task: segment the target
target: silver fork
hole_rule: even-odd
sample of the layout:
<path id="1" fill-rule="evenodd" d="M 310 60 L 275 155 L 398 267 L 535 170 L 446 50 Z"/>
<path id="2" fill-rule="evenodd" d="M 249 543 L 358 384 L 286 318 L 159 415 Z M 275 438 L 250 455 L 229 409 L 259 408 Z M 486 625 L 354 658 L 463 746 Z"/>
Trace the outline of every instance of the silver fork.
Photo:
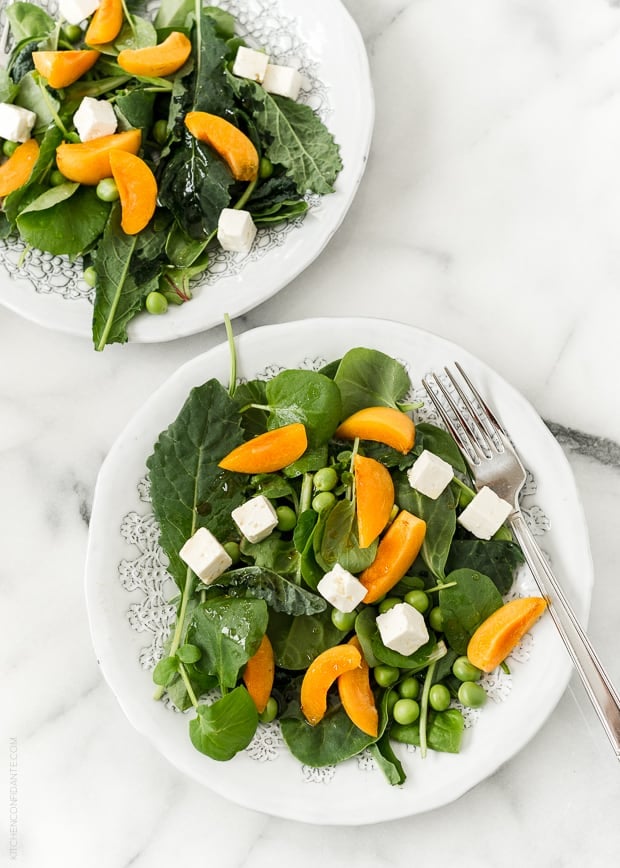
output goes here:
<path id="1" fill-rule="evenodd" d="M 550 614 L 618 758 L 620 760 L 620 698 L 609 678 L 563 591 L 529 529 L 520 508 L 520 494 L 526 479 L 526 472 L 506 432 L 459 364 L 455 363 L 460 379 L 446 367 L 442 376 L 433 374 L 422 381 L 424 387 L 441 418 L 467 458 L 477 489 L 487 486 L 514 507 L 508 522 L 521 548 L 541 594 L 547 601 Z"/>

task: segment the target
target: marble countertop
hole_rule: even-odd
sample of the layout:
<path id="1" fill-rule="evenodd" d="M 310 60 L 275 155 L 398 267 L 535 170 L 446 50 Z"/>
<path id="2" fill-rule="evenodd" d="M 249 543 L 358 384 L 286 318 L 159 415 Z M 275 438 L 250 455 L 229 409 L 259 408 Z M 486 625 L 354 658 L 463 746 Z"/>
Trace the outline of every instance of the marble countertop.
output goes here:
<path id="1" fill-rule="evenodd" d="M 611 379 L 620 373 L 620 5 L 602 0 L 508 0 L 500 4 L 487 0 L 345 0 L 368 48 L 376 101 L 376 126 L 367 170 L 348 216 L 318 261 L 269 301 L 235 321 L 235 331 L 317 315 L 378 316 L 413 324 L 456 341 L 488 363 L 525 395 L 556 435 L 573 468 L 589 531 L 596 575 L 588 631 L 616 685 L 620 685 L 618 556 L 616 552 L 620 495 L 620 403 Z M 517 756 L 456 802 L 413 818 L 360 828 L 311 826 L 271 817 L 233 805 L 184 777 L 130 726 L 98 669 L 90 639 L 83 591 L 83 571 L 93 493 L 100 463 L 134 411 L 179 365 L 224 339 L 224 328 L 162 345 L 126 345 L 95 354 L 88 341 L 46 330 L 0 308 L 0 510 L 3 655 L 0 661 L 5 790 L 2 813 L 2 858 L 32 868 L 143 868 L 215 861 L 223 868 L 276 865 L 401 866 L 438 856 L 444 865 L 543 868 L 612 865 L 620 859 L 620 768 L 576 675 L 547 723 Z"/>

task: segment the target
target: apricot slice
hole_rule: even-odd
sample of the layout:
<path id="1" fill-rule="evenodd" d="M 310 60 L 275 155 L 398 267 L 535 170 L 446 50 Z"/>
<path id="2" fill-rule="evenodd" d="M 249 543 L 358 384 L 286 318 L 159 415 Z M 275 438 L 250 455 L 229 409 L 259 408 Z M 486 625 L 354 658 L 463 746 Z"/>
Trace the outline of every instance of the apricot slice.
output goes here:
<path id="1" fill-rule="evenodd" d="M 157 45 L 136 49 L 124 49 L 118 55 L 116 59 L 121 68 L 132 75 L 146 77 L 162 77 L 172 74 L 182 67 L 190 55 L 192 46 L 190 40 L 182 32 L 172 31 L 163 42 Z"/>
<path id="2" fill-rule="evenodd" d="M 409 416 L 397 409 L 383 406 L 365 408 L 355 413 L 342 422 L 336 431 L 334 436 L 339 439 L 352 440 L 357 437 L 363 440 L 370 440 L 383 443 L 405 454 L 412 449 L 415 441 L 415 425 Z"/>
<path id="3" fill-rule="evenodd" d="M 390 473 L 384 465 L 374 459 L 361 456 L 357 453 L 354 460 L 354 468 L 358 538 L 360 547 L 365 548 L 370 545 L 384 529 L 390 517 L 395 497 L 394 486 Z"/>
<path id="4" fill-rule="evenodd" d="M 102 45 L 113 41 L 118 35 L 122 27 L 123 21 L 123 9 L 122 0 L 101 0 L 100 4 L 93 14 L 85 35 L 85 42 L 89 45 Z"/>
<path id="5" fill-rule="evenodd" d="M 301 684 L 301 710 L 309 724 L 314 726 L 322 720 L 327 710 L 327 692 L 336 679 L 343 673 L 361 667 L 362 656 L 357 648 L 349 644 L 330 647 L 317 656 L 307 669 Z"/>
<path id="6" fill-rule="evenodd" d="M 109 155 L 114 150 L 122 150 L 136 155 L 141 145 L 141 133 L 139 129 L 132 129 L 126 131 L 105 136 L 82 143 L 63 143 L 56 149 L 56 160 L 58 169 L 67 179 L 87 185 L 96 185 L 103 179 L 112 176 Z"/>
<path id="7" fill-rule="evenodd" d="M 95 64 L 100 55 L 98 51 L 91 49 L 82 49 L 80 50 L 36 51 L 32 53 L 33 62 L 36 69 L 47 81 L 50 87 L 57 89 L 66 87 L 78 80 L 83 75 Z"/>
<path id="8" fill-rule="evenodd" d="M 287 466 L 300 457 L 307 449 L 307 437 L 305 427 L 302 423 L 292 423 L 276 429 L 271 430 L 259 435 L 235 448 L 220 461 L 218 466 L 231 471 L 252 474 L 274 472 Z"/>
<path id="9" fill-rule="evenodd" d="M 375 560 L 358 576 L 359 580 L 368 590 L 362 602 L 369 604 L 376 601 L 395 586 L 406 573 L 415 560 L 421 548 L 426 532 L 426 522 L 405 510 L 401 510 L 387 530 L 379 543 Z"/>
<path id="10" fill-rule="evenodd" d="M 524 597 L 507 602 L 489 616 L 476 630 L 468 643 L 467 656 L 472 664 L 485 672 L 491 672 L 505 659 L 543 613 L 548 605 L 543 597 Z"/>
<path id="11" fill-rule="evenodd" d="M 378 734 L 379 718 L 374 696 L 370 685 L 369 666 L 363 656 L 359 639 L 355 636 L 350 639 L 348 644 L 356 648 L 360 652 L 361 662 L 360 667 L 350 670 L 339 675 L 337 684 L 340 698 L 345 712 L 354 724 L 365 733 L 376 738 Z"/>
<path id="12" fill-rule="evenodd" d="M 30 138 L 26 142 L 19 144 L 13 153 L 0 167 L 0 197 L 6 196 L 18 189 L 29 180 L 39 155 L 39 146 L 35 138 Z"/>
<path id="13" fill-rule="evenodd" d="M 259 714 L 264 711 L 271 694 L 274 680 L 275 671 L 274 652 L 269 638 L 265 634 L 257 651 L 246 663 L 242 677 L 244 684 L 256 707 Z"/>
<path id="14" fill-rule="evenodd" d="M 227 164 L 234 178 L 241 181 L 252 181 L 258 176 L 259 160 L 258 153 L 252 141 L 239 129 L 233 124 L 219 116 L 200 111 L 188 112 L 185 118 L 185 124 L 190 133 L 196 138 L 212 147 L 222 158 Z"/>
<path id="15" fill-rule="evenodd" d="M 109 154 L 109 161 L 112 174 L 118 188 L 121 207 L 121 227 L 126 234 L 135 235 L 145 228 L 155 211 L 157 199 L 157 184 L 154 174 L 146 163 L 139 157 L 131 153 L 121 150 L 112 150 Z"/>

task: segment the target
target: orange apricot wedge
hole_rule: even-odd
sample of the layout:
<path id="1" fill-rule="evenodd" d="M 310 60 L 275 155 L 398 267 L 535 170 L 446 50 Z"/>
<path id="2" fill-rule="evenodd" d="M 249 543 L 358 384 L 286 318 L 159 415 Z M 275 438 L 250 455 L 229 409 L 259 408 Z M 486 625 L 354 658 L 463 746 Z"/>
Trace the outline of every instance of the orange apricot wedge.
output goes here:
<path id="1" fill-rule="evenodd" d="M 355 647 L 347 643 L 329 648 L 318 655 L 307 669 L 302 681 L 301 690 L 301 710 L 309 724 L 314 726 L 322 720 L 327 710 L 327 692 L 337 678 L 343 673 L 360 667 L 362 659 L 360 651 Z"/>
<path id="2" fill-rule="evenodd" d="M 334 435 L 337 439 L 350 440 L 357 438 L 364 440 L 370 440 L 383 443 L 405 454 L 412 449 L 415 441 L 415 426 L 411 418 L 401 411 L 391 407 L 380 406 L 365 408 L 356 412 L 341 423 L 336 430 Z"/>
<path id="3" fill-rule="evenodd" d="M 475 631 L 468 644 L 467 655 L 472 664 L 485 672 L 491 672 L 506 658 L 532 626 L 542 615 L 547 607 L 546 599 L 540 597 L 525 597 L 511 600 L 492 613 Z"/>
<path id="4" fill-rule="evenodd" d="M 141 145 L 141 133 L 139 129 L 132 129 L 122 132 L 97 138 L 86 142 L 70 143 L 63 143 L 56 149 L 56 159 L 58 170 L 69 180 L 88 185 L 95 185 L 105 178 L 111 177 L 110 154 L 113 150 L 122 150 L 136 155 Z"/>
<path id="5" fill-rule="evenodd" d="M 362 602 L 369 604 L 375 602 L 396 585 L 414 562 L 422 546 L 426 532 L 426 522 L 405 510 L 401 510 L 389 527 L 379 543 L 375 560 L 358 576 L 359 580 L 368 590 Z"/>
<path id="6" fill-rule="evenodd" d="M 125 49 L 120 52 L 116 59 L 120 67 L 126 72 L 139 77 L 162 77 L 170 75 L 180 69 L 190 56 L 192 46 L 190 40 L 182 32 L 172 31 L 161 44 L 135 49 Z"/>
<path id="7" fill-rule="evenodd" d="M 39 155 L 39 146 L 35 138 L 31 138 L 18 146 L 13 153 L 0 167 L 0 197 L 6 196 L 18 189 L 29 180 Z"/>
<path id="8" fill-rule="evenodd" d="M 67 87 L 72 84 L 93 67 L 100 55 L 98 51 L 91 49 L 81 49 L 77 50 L 39 51 L 32 52 L 32 59 L 36 69 L 47 81 L 50 87 L 57 89 Z"/>
<path id="9" fill-rule="evenodd" d="M 110 168 L 118 189 L 121 207 L 121 227 L 126 234 L 135 235 L 144 229 L 149 222 L 155 211 L 157 200 L 157 183 L 154 175 L 149 166 L 138 156 L 122 150 L 112 150 L 109 154 Z"/>
<path id="10" fill-rule="evenodd" d="M 339 694 L 344 710 L 352 722 L 365 733 L 373 737 L 378 735 L 379 716 L 370 684 L 369 667 L 363 656 L 361 646 L 355 635 L 348 642 L 360 652 L 361 658 L 361 665 L 338 676 L 337 684 Z"/>
<path id="11" fill-rule="evenodd" d="M 222 158 L 228 166 L 234 178 L 241 181 L 253 181 L 258 176 L 259 160 L 258 153 L 253 143 L 238 127 L 219 116 L 200 111 L 191 111 L 185 117 L 185 124 L 190 133 L 196 138 L 212 147 Z"/>
<path id="12" fill-rule="evenodd" d="M 91 19 L 85 35 L 85 41 L 87 45 L 103 45 L 111 42 L 116 39 L 122 27 L 123 21 L 123 9 L 122 0 L 101 0 L 100 4 L 94 13 Z"/>
<path id="13" fill-rule="evenodd" d="M 267 431 L 242 444 L 231 451 L 219 462 L 218 466 L 229 471 L 252 474 L 274 472 L 287 466 L 299 458 L 307 449 L 307 438 L 305 426 L 301 423 L 291 423 L 291 424 Z"/>
<path id="14" fill-rule="evenodd" d="M 269 638 L 265 634 L 257 651 L 247 662 L 243 672 L 242 679 L 250 696 L 253 700 L 259 714 L 264 711 L 271 694 L 274 680 L 275 671 L 274 652 Z"/>
<path id="15" fill-rule="evenodd" d="M 353 467 L 355 482 L 355 491 L 358 537 L 360 548 L 367 548 L 385 528 L 389 520 L 394 503 L 395 495 L 394 486 L 391 475 L 385 466 L 374 459 L 355 454 Z"/>

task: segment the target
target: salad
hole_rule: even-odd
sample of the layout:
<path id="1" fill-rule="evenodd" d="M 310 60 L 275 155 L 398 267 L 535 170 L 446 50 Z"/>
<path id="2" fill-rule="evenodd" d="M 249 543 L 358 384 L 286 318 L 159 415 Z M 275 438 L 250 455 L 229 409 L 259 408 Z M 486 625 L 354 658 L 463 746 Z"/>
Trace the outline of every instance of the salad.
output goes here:
<path id="1" fill-rule="evenodd" d="M 213 378 L 192 390 L 175 421 L 161 433 L 148 460 L 151 499 L 171 577 L 177 585 L 176 616 L 163 655 L 153 671 L 156 700 L 166 695 L 181 712 L 193 708 L 188 733 L 197 751 L 223 762 L 248 746 L 260 726 L 277 720 L 288 749 L 301 763 L 313 767 L 334 765 L 368 750 L 391 784 L 402 784 L 407 775 L 393 747 L 398 742 L 420 746 L 420 750 L 458 753 L 463 745 L 464 707 L 480 708 L 487 699 L 481 676 L 503 662 L 512 647 L 494 621 L 510 619 L 511 605 L 529 604 L 526 598 L 503 603 L 524 557 L 503 525 L 487 540 L 468 532 L 460 518 L 476 496 L 465 460 L 448 432 L 414 418 L 419 405 L 408 401 L 412 383 L 402 363 L 379 351 L 357 346 L 318 371 L 285 369 L 268 380 L 236 381 L 234 355 L 229 389 Z M 450 478 L 439 493 L 425 494 L 411 483 L 416 462 L 429 453 L 450 468 Z M 264 524 L 254 507 L 258 500 L 273 517 Z M 536 616 L 520 622 L 521 636 L 543 611 L 539 603 Z M 470 660 L 469 649 L 477 644 L 477 656 Z"/>
<path id="2" fill-rule="evenodd" d="M 302 218 L 308 209 L 308 195 L 329 195 L 342 167 L 339 146 L 316 112 L 299 95 L 302 80 L 297 70 L 275 63 L 260 45 L 247 45 L 235 18 L 224 9 L 194 0 L 162 0 L 153 18 L 139 2 L 103 0 L 77 25 L 62 18 L 63 2 L 57 20 L 41 7 L 29 2 L 14 2 L 5 9 L 13 44 L 6 68 L 0 71 L 0 132 L 4 161 L 0 167 L 0 238 L 18 236 L 26 246 L 84 261 L 84 279 L 95 288 L 92 333 L 95 349 L 127 340 L 127 323 L 143 312 L 163 314 L 170 304 L 181 304 L 192 298 L 192 282 L 207 268 L 215 250 L 226 249 L 246 256 L 259 227 Z"/>

